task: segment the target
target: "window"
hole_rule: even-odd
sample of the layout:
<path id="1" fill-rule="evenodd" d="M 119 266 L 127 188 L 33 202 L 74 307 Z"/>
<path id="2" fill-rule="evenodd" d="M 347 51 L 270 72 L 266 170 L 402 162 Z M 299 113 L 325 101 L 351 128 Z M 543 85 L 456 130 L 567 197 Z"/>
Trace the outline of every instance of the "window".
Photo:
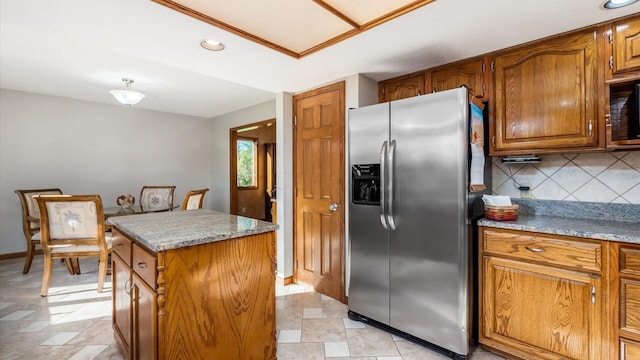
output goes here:
<path id="1" fill-rule="evenodd" d="M 257 159 L 258 139 L 238 138 L 236 143 L 237 147 L 237 186 L 240 188 L 246 188 L 257 187 Z"/>

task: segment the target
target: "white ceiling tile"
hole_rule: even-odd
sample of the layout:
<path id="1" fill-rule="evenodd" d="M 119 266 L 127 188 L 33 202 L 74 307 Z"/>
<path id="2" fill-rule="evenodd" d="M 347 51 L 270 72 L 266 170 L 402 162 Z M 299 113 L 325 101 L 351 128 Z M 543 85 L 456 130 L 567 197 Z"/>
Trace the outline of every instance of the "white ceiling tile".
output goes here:
<path id="1" fill-rule="evenodd" d="M 545 155 L 541 157 L 541 162 L 535 166 L 548 176 L 552 175 L 570 161 L 564 156 L 562 155 Z"/>
<path id="2" fill-rule="evenodd" d="M 622 194 L 622 197 L 628 201 L 633 204 L 640 204 L 640 184 L 627 191 L 626 193 Z"/>
<path id="3" fill-rule="evenodd" d="M 593 179 L 572 194 L 581 201 L 586 202 L 603 202 L 607 203 L 612 201 L 619 196 L 613 191 L 596 179 Z"/>
<path id="4" fill-rule="evenodd" d="M 601 181 L 618 194 L 622 194 L 640 183 L 640 171 L 634 169 L 622 161 L 618 161 L 610 167 L 604 172 L 597 176 L 597 179 Z"/>
<path id="5" fill-rule="evenodd" d="M 325 0 L 325 2 L 351 19 L 354 20 L 361 25 L 365 24 L 382 16 L 390 13 L 396 10 L 414 2 L 413 0 L 386 0 L 382 1 L 362 0 Z"/>
<path id="6" fill-rule="evenodd" d="M 353 30 L 352 26 L 314 2 L 307 1 L 274 0 L 266 1 L 244 0 L 222 1 L 180 0 L 176 1 L 189 8 L 208 15 L 217 20 L 240 29 L 253 35 L 298 53 L 302 52 L 347 32 Z"/>
<path id="7" fill-rule="evenodd" d="M 532 193 L 534 198 L 538 199 L 549 200 L 560 200 L 564 198 L 570 194 L 559 185 L 551 179 L 547 179 L 534 189 Z"/>
<path id="8" fill-rule="evenodd" d="M 618 159 L 612 155 L 608 153 L 584 153 L 580 154 L 573 159 L 573 162 L 579 166 L 593 176 L 596 176 L 602 172 L 607 168 L 617 161 Z"/>
<path id="9" fill-rule="evenodd" d="M 553 175 L 551 177 L 552 179 L 566 190 L 571 193 L 581 187 L 589 181 L 592 177 L 585 171 L 573 163 L 569 163 L 559 170 Z"/>

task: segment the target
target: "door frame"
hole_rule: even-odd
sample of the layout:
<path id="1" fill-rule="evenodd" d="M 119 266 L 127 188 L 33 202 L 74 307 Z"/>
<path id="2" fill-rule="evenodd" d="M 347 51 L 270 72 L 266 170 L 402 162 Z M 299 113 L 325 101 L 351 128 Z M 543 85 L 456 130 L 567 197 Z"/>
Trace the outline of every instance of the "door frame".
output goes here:
<path id="1" fill-rule="evenodd" d="M 292 221 L 293 227 L 292 241 L 293 245 L 293 283 L 298 283 L 297 252 L 298 241 L 296 232 L 298 219 L 297 218 L 297 131 L 298 131 L 296 118 L 297 110 L 297 101 L 310 97 L 337 90 L 341 92 L 343 107 L 346 103 L 346 81 L 342 81 L 328 85 L 302 93 L 293 96 L 292 107 L 292 127 L 293 131 L 292 142 L 292 178 L 293 192 L 292 211 L 293 217 Z M 346 289 L 346 216 L 347 212 L 346 205 L 346 183 L 347 181 L 345 173 L 346 155 L 346 108 L 342 112 L 341 125 L 344 138 L 342 145 L 342 156 L 340 160 L 340 167 L 342 170 L 342 189 L 343 215 L 340 221 L 341 263 L 340 286 L 341 298 L 337 300 L 347 304 Z"/>
<path id="2" fill-rule="evenodd" d="M 230 198 L 230 214 L 234 215 L 238 215 L 237 206 L 238 189 L 237 182 L 237 151 L 236 142 L 238 138 L 238 131 L 246 128 L 253 127 L 259 128 L 267 126 L 270 122 L 275 130 L 276 118 L 271 119 L 235 127 L 229 130 L 229 165 L 230 173 L 229 171 L 230 182 L 229 184 Z"/>

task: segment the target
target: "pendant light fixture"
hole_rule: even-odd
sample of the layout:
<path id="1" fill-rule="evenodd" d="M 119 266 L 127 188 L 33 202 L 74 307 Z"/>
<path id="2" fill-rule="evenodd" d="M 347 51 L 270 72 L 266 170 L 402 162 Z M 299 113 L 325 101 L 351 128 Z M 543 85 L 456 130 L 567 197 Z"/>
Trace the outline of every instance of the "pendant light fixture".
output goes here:
<path id="1" fill-rule="evenodd" d="M 135 80 L 124 78 L 122 80 L 125 84 L 124 90 L 111 90 L 110 92 L 116 99 L 116 100 L 122 104 L 129 106 L 135 105 L 141 101 L 146 96 L 139 92 L 130 89 L 131 85 Z"/>
<path id="2" fill-rule="evenodd" d="M 603 8 L 606 9 L 615 9 L 629 5 L 638 1 L 639 0 L 608 0 L 603 4 Z"/>

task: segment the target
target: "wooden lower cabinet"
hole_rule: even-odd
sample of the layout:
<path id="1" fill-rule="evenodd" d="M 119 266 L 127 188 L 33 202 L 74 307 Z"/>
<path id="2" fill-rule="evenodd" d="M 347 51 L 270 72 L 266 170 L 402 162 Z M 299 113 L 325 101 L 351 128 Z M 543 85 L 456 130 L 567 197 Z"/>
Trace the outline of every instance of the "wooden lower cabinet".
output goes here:
<path id="1" fill-rule="evenodd" d="M 505 354 L 524 359 L 602 359 L 603 311 L 606 307 L 604 300 L 607 296 L 600 272 L 602 261 L 602 248 L 599 241 L 584 241 L 574 238 L 498 229 L 481 228 L 480 233 L 480 343 Z M 572 255 L 571 248 L 575 248 L 580 256 Z"/>
<path id="2" fill-rule="evenodd" d="M 621 339 L 620 344 L 620 360 L 640 360 L 640 342 L 630 341 L 632 340 Z"/>
<path id="3" fill-rule="evenodd" d="M 625 360 L 640 360 L 640 245 L 636 244 L 615 244 L 614 249 L 618 255 L 618 263 L 616 267 L 619 269 L 619 315 L 618 319 L 619 335 L 619 347 L 620 359 Z"/>
<path id="4" fill-rule="evenodd" d="M 157 312 L 157 296 L 154 290 L 135 274 L 133 275 L 131 291 L 132 315 L 133 341 L 132 352 L 132 359 L 157 359 L 157 323 L 156 318 Z"/>
<path id="5" fill-rule="evenodd" d="M 131 274 L 130 268 L 118 254 L 116 250 L 111 256 L 112 272 L 113 306 L 112 317 L 114 336 L 119 347 L 125 356 L 125 358 L 129 358 L 128 354 L 131 352 L 131 334 L 132 330 L 131 319 L 131 298 L 130 294 Z"/>
<path id="6" fill-rule="evenodd" d="M 113 321 L 114 335 L 120 350 L 126 359 L 276 359 L 275 298 L 275 233 L 270 232 L 158 252 L 149 251 L 116 228 L 113 232 L 112 279 L 113 293 Z"/>

